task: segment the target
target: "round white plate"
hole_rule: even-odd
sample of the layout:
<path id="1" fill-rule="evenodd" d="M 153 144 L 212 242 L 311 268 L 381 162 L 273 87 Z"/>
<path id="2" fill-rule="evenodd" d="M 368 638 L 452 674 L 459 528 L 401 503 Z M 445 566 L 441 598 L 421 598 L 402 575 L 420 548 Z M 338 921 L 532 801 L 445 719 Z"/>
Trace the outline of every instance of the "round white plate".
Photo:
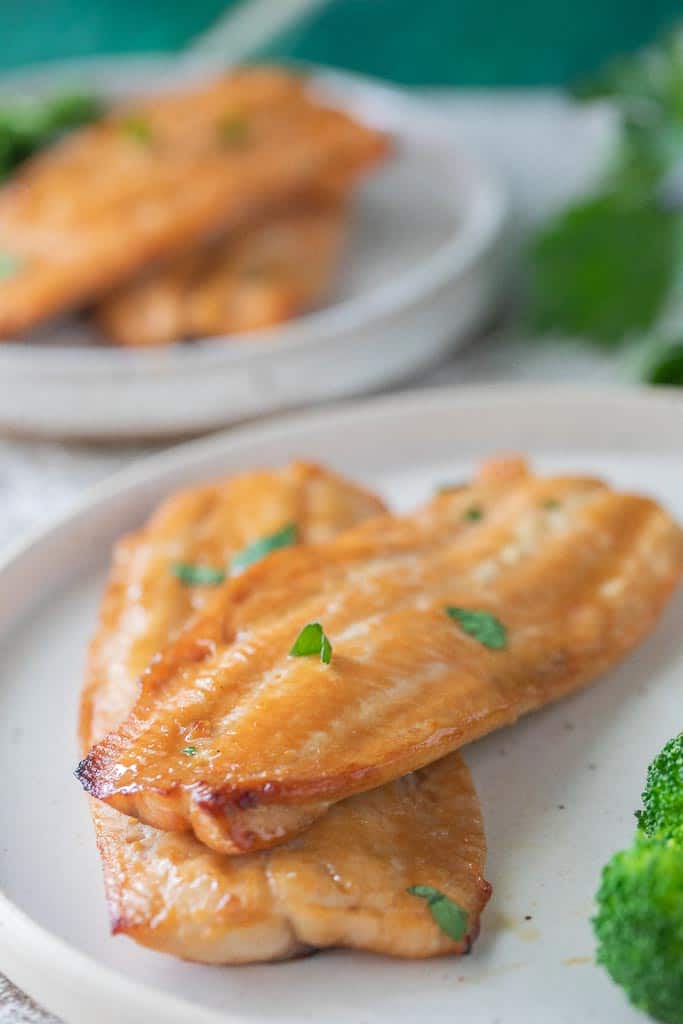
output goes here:
<path id="1" fill-rule="evenodd" d="M 683 671 L 680 596 L 646 645 L 598 686 L 468 748 L 467 754 L 482 801 L 490 849 L 487 873 L 495 891 L 471 957 L 416 963 L 335 951 L 287 964 L 241 968 L 214 968 L 178 962 L 109 935 L 96 853 L 85 799 L 71 773 L 78 757 L 75 739 L 76 710 L 86 644 L 93 628 L 109 550 L 115 537 L 140 523 L 159 499 L 183 484 L 298 457 L 321 460 L 379 490 L 399 509 L 423 501 L 438 483 L 466 478 L 478 460 L 501 449 L 528 452 L 540 470 L 572 469 L 603 474 L 616 484 L 656 495 L 683 519 L 683 400 L 675 395 L 489 390 L 420 392 L 349 405 L 197 442 L 143 462 L 94 494 L 85 504 L 11 557 L 0 571 L 0 809 L 5 828 L 0 853 L 0 969 L 70 1024 L 200 1024 L 223 1021 L 245 1024 L 361 1024 L 412 1024 L 416 1021 L 523 1024 L 623 1024 L 640 1019 L 601 970 L 592 965 L 591 905 L 601 866 L 615 849 L 629 842 L 647 762 L 680 723 Z"/>
<path id="2" fill-rule="evenodd" d="M 104 347 L 82 321 L 71 319 L 45 327 L 20 344 L 0 345 L 0 427 L 32 434 L 94 438 L 159 437 L 201 431 L 257 414 L 346 395 L 390 384 L 421 369 L 463 341 L 490 308 L 505 272 L 507 206 L 504 194 L 490 167 L 459 142 L 449 119 L 402 92 L 352 75 L 320 70 L 312 73 L 313 86 L 322 96 L 394 136 L 396 153 L 358 190 L 347 257 L 328 306 L 282 326 L 252 334 L 139 351 Z M 221 67 L 215 62 L 132 58 L 75 62 L 1 80 L 0 97 L 36 96 L 78 84 L 114 99 L 200 80 Z"/>

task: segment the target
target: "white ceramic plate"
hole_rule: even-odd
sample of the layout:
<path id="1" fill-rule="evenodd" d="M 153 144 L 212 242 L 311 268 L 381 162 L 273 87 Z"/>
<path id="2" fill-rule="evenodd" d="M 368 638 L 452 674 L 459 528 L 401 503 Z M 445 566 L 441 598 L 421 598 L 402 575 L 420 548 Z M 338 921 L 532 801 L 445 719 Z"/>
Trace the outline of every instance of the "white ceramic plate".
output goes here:
<path id="1" fill-rule="evenodd" d="M 103 347 L 82 321 L 73 319 L 47 326 L 20 345 L 0 345 L 0 427 L 34 434 L 97 438 L 152 437 L 197 432 L 265 412 L 351 394 L 389 384 L 423 368 L 448 349 L 460 344 L 489 309 L 498 291 L 505 265 L 506 200 L 494 174 L 466 147 L 460 145 L 449 119 L 400 91 L 343 73 L 314 71 L 313 85 L 324 97 L 393 135 L 397 153 L 358 191 L 347 258 L 328 306 L 280 327 L 253 334 L 140 351 Z M 79 83 L 113 99 L 201 80 L 220 65 L 165 59 L 122 59 L 77 62 L 0 80 L 0 98 L 42 94 Z"/>
<path id="2" fill-rule="evenodd" d="M 182 963 L 109 936 L 97 860 L 85 798 L 71 773 L 78 758 L 74 733 L 85 646 L 94 623 L 110 544 L 121 532 L 139 524 L 160 498 L 182 484 L 301 456 L 322 460 L 380 490 L 399 509 L 423 500 L 438 483 L 467 477 L 476 461 L 502 448 L 529 452 L 541 470 L 567 468 L 604 474 L 617 484 L 654 494 L 683 518 L 683 400 L 673 395 L 486 390 L 421 392 L 360 403 L 205 440 L 148 460 L 97 492 L 86 504 L 10 558 L 0 571 L 0 803 L 4 831 L 0 853 L 0 969 L 70 1024 L 201 1024 L 223 1020 L 243 1024 L 347 1024 L 413 1024 L 417 1021 L 522 1024 L 625 1024 L 639 1019 L 603 972 L 590 964 L 594 945 L 588 921 L 600 868 L 613 851 L 630 840 L 647 762 L 680 723 L 683 686 L 682 600 L 675 601 L 657 631 L 631 659 L 596 687 L 476 744 L 467 751 L 483 806 L 490 849 L 487 874 L 495 889 L 471 957 L 414 963 L 335 951 L 287 964 L 241 968 L 214 968 Z"/>

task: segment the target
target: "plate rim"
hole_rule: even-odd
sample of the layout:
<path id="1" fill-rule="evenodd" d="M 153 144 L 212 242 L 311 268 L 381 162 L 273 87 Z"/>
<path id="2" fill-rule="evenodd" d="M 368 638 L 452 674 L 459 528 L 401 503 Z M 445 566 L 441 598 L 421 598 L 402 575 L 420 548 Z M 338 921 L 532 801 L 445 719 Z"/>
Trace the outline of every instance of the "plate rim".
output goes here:
<path id="1" fill-rule="evenodd" d="M 82 376 L 93 372 L 128 373 L 132 370 L 155 370 L 161 362 L 172 364 L 176 371 L 191 363 L 193 368 L 256 362 L 273 356 L 303 351 L 341 335 L 372 326 L 384 317 L 400 315 L 454 278 L 459 279 L 479 262 L 485 252 L 503 240 L 511 218 L 509 191 L 496 169 L 474 149 L 465 143 L 457 155 L 473 196 L 456 231 L 417 266 L 404 269 L 396 278 L 373 291 L 299 316 L 290 322 L 243 335 L 228 335 L 198 339 L 191 344 L 176 343 L 156 349 L 76 345 L 38 344 L 12 339 L 0 344 L 0 367 L 19 368 L 39 358 L 41 372 Z M 183 58 L 166 53 L 108 55 L 36 64 L 0 75 L 0 94 L 15 82 L 17 87 L 36 79 L 84 74 L 94 77 L 100 69 L 123 75 L 127 66 L 135 66 L 143 72 L 179 81 L 185 74 L 198 81 L 227 67 L 220 58 Z M 403 87 L 350 71 L 303 62 L 276 61 L 281 65 L 303 68 L 311 75 L 312 83 L 334 90 L 365 93 L 369 99 L 382 101 L 402 113 L 404 122 L 418 126 L 410 131 L 446 139 L 452 151 L 460 148 L 459 136 L 445 112 L 433 108 L 425 98 Z"/>
<path id="2" fill-rule="evenodd" d="M 84 492 L 81 498 L 0 554 L 0 592 L 7 572 L 20 564 L 36 545 L 56 540 L 58 531 L 85 514 L 99 512 L 118 498 L 129 498 L 146 486 L 157 485 L 174 472 L 190 473 L 194 465 L 224 452 L 226 460 L 253 441 L 266 443 L 288 431 L 310 430 L 325 423 L 328 429 L 342 429 L 345 422 L 360 417 L 369 424 L 374 420 L 424 415 L 437 416 L 440 409 L 459 403 L 465 412 L 494 406 L 534 408 L 541 414 L 553 413 L 565 418 L 596 414 L 640 419 L 640 430 L 652 412 L 651 432 L 661 415 L 675 416 L 683 426 L 683 396 L 674 389 L 640 390 L 583 389 L 575 386 L 547 388 L 492 385 L 474 388 L 454 387 L 414 390 L 378 397 L 339 402 L 329 407 L 273 417 L 264 423 L 248 425 L 185 443 L 140 459 Z M 243 1023 L 245 1018 L 198 1006 L 159 988 L 126 978 L 124 974 L 82 952 L 29 916 L 0 888 L 0 968 L 36 1000 L 54 1002 L 50 992 L 78 992 L 95 1001 L 87 1006 L 87 1016 L 72 1019 L 86 1020 L 97 1006 L 114 1005 L 134 1014 L 129 1020 L 188 1021 L 188 1009 L 198 1024 Z M 20 617 L 30 614 L 31 602 L 20 613 Z"/>

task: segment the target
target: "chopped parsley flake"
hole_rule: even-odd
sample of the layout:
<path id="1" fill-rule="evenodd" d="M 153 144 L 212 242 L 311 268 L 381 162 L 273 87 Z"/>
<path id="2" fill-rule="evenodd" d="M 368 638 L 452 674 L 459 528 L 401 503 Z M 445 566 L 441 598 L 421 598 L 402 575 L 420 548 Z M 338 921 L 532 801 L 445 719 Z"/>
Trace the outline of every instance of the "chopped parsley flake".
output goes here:
<path id="1" fill-rule="evenodd" d="M 190 756 L 195 756 L 197 752 L 196 747 L 190 745 L 182 748 L 181 753 Z"/>
<path id="2" fill-rule="evenodd" d="M 247 122 L 244 118 L 237 115 L 228 115 L 220 124 L 219 128 L 222 141 L 231 146 L 241 146 L 248 140 L 249 134 L 249 127 Z"/>
<path id="3" fill-rule="evenodd" d="M 329 664 L 332 656 L 332 646 L 322 627 L 319 622 L 312 622 L 303 627 L 289 653 L 296 657 L 320 655 L 320 659 L 323 664 Z"/>
<path id="4" fill-rule="evenodd" d="M 183 583 L 187 585 L 218 585 L 226 579 L 226 575 L 225 571 L 208 566 L 183 562 L 176 562 L 171 565 L 171 572 L 175 576 Z"/>
<path id="5" fill-rule="evenodd" d="M 143 117 L 136 115 L 132 115 L 121 121 L 121 128 L 125 135 L 139 143 L 147 145 L 152 141 L 152 131 L 149 122 Z"/>
<path id="6" fill-rule="evenodd" d="M 0 250 L 0 280 L 10 278 L 19 272 L 22 268 L 24 264 L 23 258 L 10 252 L 6 251 Z"/>
<path id="7" fill-rule="evenodd" d="M 479 521 L 483 518 L 484 514 L 483 510 L 480 506 L 472 505 L 466 509 L 465 514 L 465 518 L 470 521 L 474 522 Z"/>
<path id="8" fill-rule="evenodd" d="M 507 645 L 507 630 L 503 623 L 495 616 L 487 611 L 470 609 L 453 606 L 448 606 L 444 609 L 450 617 L 457 622 L 463 631 L 478 641 L 484 646 L 491 649 L 504 649 Z"/>
<path id="9" fill-rule="evenodd" d="M 233 558 L 231 565 L 231 573 L 236 574 L 242 572 L 252 564 L 260 560 L 273 551 L 293 545 L 297 542 L 298 532 L 295 524 L 289 523 L 271 535 L 262 537 L 246 547 Z"/>
<path id="10" fill-rule="evenodd" d="M 430 912 L 434 920 L 444 933 L 457 942 L 461 941 L 465 936 L 467 931 L 468 917 L 466 911 L 443 893 L 429 885 L 414 885 L 405 890 L 410 894 L 422 899 L 426 900 Z"/>

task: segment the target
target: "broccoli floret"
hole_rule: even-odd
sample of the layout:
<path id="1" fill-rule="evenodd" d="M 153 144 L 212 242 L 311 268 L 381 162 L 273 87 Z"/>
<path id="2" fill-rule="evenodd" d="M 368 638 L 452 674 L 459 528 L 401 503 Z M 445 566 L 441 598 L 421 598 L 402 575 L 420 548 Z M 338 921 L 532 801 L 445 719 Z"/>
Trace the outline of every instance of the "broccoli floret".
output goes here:
<path id="1" fill-rule="evenodd" d="M 598 939 L 597 961 L 603 964 L 615 982 L 622 986 L 633 1004 L 666 1024 L 683 1024 L 683 832 L 671 838 L 664 836 L 638 836 L 630 849 L 616 854 L 603 871 L 602 881 L 597 897 L 598 911 L 592 922 Z"/>
<path id="2" fill-rule="evenodd" d="M 670 836 L 683 825 L 683 733 L 668 742 L 660 753 L 649 766 L 646 787 L 642 795 L 643 810 L 636 812 L 639 828 L 648 836 L 659 834 Z"/>

